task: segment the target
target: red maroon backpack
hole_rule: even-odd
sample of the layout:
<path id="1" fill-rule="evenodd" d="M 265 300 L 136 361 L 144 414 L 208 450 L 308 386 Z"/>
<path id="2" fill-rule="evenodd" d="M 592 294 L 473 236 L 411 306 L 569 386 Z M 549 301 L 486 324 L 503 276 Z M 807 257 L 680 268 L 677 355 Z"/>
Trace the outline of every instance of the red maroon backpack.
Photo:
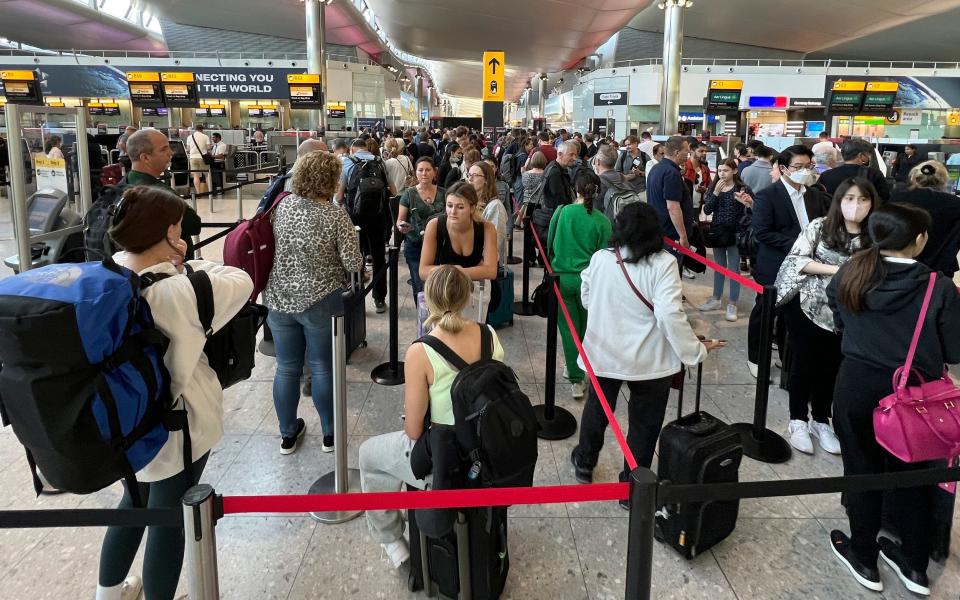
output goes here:
<path id="1" fill-rule="evenodd" d="M 265 288 L 274 263 L 275 249 L 275 239 L 271 215 L 280 202 L 291 193 L 282 191 L 266 211 L 256 214 L 253 218 L 243 221 L 225 237 L 223 252 L 224 264 L 242 269 L 252 278 L 254 286 L 251 300 L 255 300 Z"/>

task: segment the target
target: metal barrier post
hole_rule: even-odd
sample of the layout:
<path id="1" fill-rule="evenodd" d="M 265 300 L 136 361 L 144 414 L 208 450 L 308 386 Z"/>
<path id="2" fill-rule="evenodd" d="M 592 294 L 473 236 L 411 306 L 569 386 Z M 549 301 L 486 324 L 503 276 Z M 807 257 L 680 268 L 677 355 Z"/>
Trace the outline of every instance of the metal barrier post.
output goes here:
<path id="1" fill-rule="evenodd" d="M 23 272 L 32 268 L 32 258 L 30 236 L 26 210 L 26 183 L 24 175 L 27 166 L 24 161 L 22 152 L 23 144 L 22 132 L 20 128 L 20 106 L 13 104 L 6 105 L 7 144 L 9 159 L 9 164 L 12 218 L 18 251 L 19 272 Z"/>
<path id="2" fill-rule="evenodd" d="M 657 506 L 657 479 L 654 473 L 648 469 L 640 467 L 630 472 L 630 510 L 629 515 L 625 600 L 649 600 L 651 596 L 654 531 Z"/>
<path id="3" fill-rule="evenodd" d="M 556 386 L 556 362 L 558 327 L 558 299 L 554 293 L 549 293 L 548 302 L 547 331 L 546 358 L 546 367 L 544 390 L 544 403 L 534 407 L 540 427 L 537 433 L 539 438 L 550 440 L 564 439 L 573 435 L 577 429 L 577 421 L 573 414 L 563 408 L 555 406 Z M 559 290 L 559 277 L 549 274 L 545 276 L 549 284 Z"/>
<path id="4" fill-rule="evenodd" d="M 242 192 L 243 188 L 241 186 L 236 188 L 236 195 L 238 215 L 237 217 L 238 221 L 243 220 L 243 205 Z M 238 186 L 240 185 L 238 181 Z"/>
<path id="5" fill-rule="evenodd" d="M 334 447 L 335 469 L 320 477 L 309 489 L 309 494 L 338 494 L 361 491 L 359 470 L 347 467 L 347 447 L 348 443 L 346 397 L 347 392 L 346 371 L 346 343 L 345 316 L 342 312 L 332 317 L 332 368 L 334 427 Z M 359 516 L 363 511 L 310 512 L 311 517 L 322 523 L 335 524 L 346 522 Z"/>
<path id="6" fill-rule="evenodd" d="M 745 455 L 759 461 L 769 463 L 785 463 L 792 455 L 791 447 L 783 437 L 766 427 L 767 410 L 769 397 L 770 367 L 772 356 L 772 344 L 776 298 L 776 288 L 772 286 L 765 286 L 761 299 L 761 329 L 754 419 L 753 423 L 737 423 L 730 426 L 740 435 Z"/>
<path id="7" fill-rule="evenodd" d="M 76 120 L 77 154 L 78 166 L 78 175 L 80 194 L 80 215 L 86 215 L 92 204 L 92 198 L 90 160 L 89 148 L 87 141 L 85 124 L 87 108 L 78 105 L 75 112 Z"/>
<path id="8" fill-rule="evenodd" d="M 219 517 L 215 510 L 215 496 L 213 488 L 207 484 L 200 484 L 189 489 L 183 499 L 183 510 L 185 546 L 185 561 L 187 568 L 187 576 L 189 597 L 194 600 L 216 600 L 220 599 L 215 529 L 216 521 Z"/>
<path id="9" fill-rule="evenodd" d="M 516 232 L 511 221 L 509 224 L 510 229 L 508 237 L 508 256 L 506 260 L 506 264 L 510 265 L 519 264 L 524 260 L 514 255 L 514 239 Z"/>
<path id="10" fill-rule="evenodd" d="M 524 221 L 524 228 L 522 280 L 522 300 L 514 303 L 514 313 L 523 316 L 531 316 L 535 314 L 534 308 L 532 304 L 529 300 L 530 272 L 530 263 L 534 256 L 533 243 L 532 222 L 529 216 Z"/>
<path id="11" fill-rule="evenodd" d="M 389 251 L 389 277 L 388 281 L 389 293 L 389 361 L 375 367 L 371 373 L 372 380 L 379 385 L 390 386 L 400 385 L 404 383 L 404 363 L 399 360 L 399 335 L 398 330 L 399 308 L 398 273 L 399 249 L 395 233 Z"/>

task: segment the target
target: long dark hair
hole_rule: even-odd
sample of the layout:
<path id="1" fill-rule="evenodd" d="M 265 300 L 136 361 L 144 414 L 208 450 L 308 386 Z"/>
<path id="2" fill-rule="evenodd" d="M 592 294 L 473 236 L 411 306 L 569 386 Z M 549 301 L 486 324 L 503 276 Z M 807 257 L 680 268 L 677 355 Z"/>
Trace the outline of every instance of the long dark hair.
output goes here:
<path id="1" fill-rule="evenodd" d="M 627 262 L 637 262 L 663 249 L 663 233 L 656 210 L 646 202 L 636 202 L 625 205 L 615 217 L 611 239 L 611 246 L 627 248 L 631 255 L 623 260 Z"/>
<path id="2" fill-rule="evenodd" d="M 839 285 L 838 302 L 855 314 L 866 310 L 866 297 L 886 276 L 886 267 L 882 259 L 881 251 L 901 251 L 911 246 L 919 235 L 927 231 L 931 223 L 930 215 L 924 210 L 916 207 L 893 203 L 872 212 L 867 224 L 867 229 L 873 242 L 870 248 L 857 252 L 844 267 L 844 273 Z"/>
<path id="3" fill-rule="evenodd" d="M 601 182 L 599 176 L 589 169 L 580 169 L 577 174 L 575 185 L 575 191 L 578 196 L 583 198 L 583 205 L 589 214 L 592 214 L 595 199 L 599 191 Z"/>
<path id="4" fill-rule="evenodd" d="M 862 248 L 868 247 L 869 236 L 865 235 L 869 218 L 877 209 L 882 207 L 883 201 L 873 185 L 866 178 L 854 177 L 845 180 L 837 187 L 822 226 L 821 239 L 825 246 L 837 250 L 847 249 L 855 236 L 847 231 L 844 217 L 841 210 L 842 198 L 848 193 L 850 189 L 855 187 L 871 199 L 871 207 L 867 217 L 861 225 L 861 235 L 863 239 Z"/>

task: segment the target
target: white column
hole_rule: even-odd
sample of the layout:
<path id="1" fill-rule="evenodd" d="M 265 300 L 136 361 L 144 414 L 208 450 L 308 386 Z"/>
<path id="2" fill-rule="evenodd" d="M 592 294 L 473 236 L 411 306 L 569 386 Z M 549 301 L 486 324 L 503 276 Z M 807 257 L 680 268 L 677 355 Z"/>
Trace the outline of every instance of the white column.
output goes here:
<path id="1" fill-rule="evenodd" d="M 662 4 L 665 13 L 664 30 L 663 63 L 663 84 L 661 90 L 660 134 L 669 135 L 676 133 L 678 126 L 680 99 L 680 87 L 682 52 L 683 22 L 683 9 L 688 5 L 688 0 L 665 0 Z"/>
<path id="2" fill-rule="evenodd" d="M 321 0 L 305 0 L 306 22 L 306 38 L 309 72 L 321 74 L 321 91 L 324 105 L 327 101 L 326 52 L 325 29 L 325 2 Z M 326 129 L 326 112 L 325 107 L 311 112 L 310 124 L 312 129 Z"/>

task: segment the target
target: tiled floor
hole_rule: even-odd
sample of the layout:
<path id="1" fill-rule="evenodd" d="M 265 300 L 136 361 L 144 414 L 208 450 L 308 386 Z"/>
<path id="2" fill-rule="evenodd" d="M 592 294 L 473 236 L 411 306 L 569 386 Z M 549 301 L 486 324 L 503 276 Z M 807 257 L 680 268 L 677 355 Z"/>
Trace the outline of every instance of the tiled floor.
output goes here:
<path id="1" fill-rule="evenodd" d="M 653 598 L 826 599 L 878 597 L 856 584 L 830 553 L 827 531 L 847 525 L 837 495 L 743 500 L 737 528 L 730 538 L 690 562 L 659 544 L 655 544 Z M 217 529 L 222 596 L 229 599 L 302 598 L 415 598 L 382 557 L 362 518 L 342 525 L 319 525 L 305 515 L 224 517 Z M 504 597 L 527 600 L 608 599 L 623 598 L 626 556 L 627 514 L 612 502 L 518 507 L 511 508 L 510 531 L 511 569 Z M 301 405 L 309 431 L 303 447 L 294 455 L 281 457 L 271 396 L 273 359 L 260 356 L 255 376 L 225 393 L 226 435 L 214 451 L 202 479 L 224 494 L 303 494 L 317 477 L 333 468 L 332 455 L 320 452 L 319 421 L 309 401 Z M 0 598 L 93 598 L 101 531 L 96 529 L 0 530 Z M 733 325 L 722 320 L 721 312 L 702 314 L 690 308 L 690 319 L 698 333 L 728 339 L 731 346 L 711 356 L 704 366 L 702 408 L 732 423 L 752 419 L 754 386 L 745 366 L 746 318 L 753 296 L 747 291 L 740 302 L 742 319 Z M 366 437 L 399 429 L 403 388 L 381 387 L 370 382 L 369 370 L 386 359 L 387 315 L 377 315 L 368 307 L 368 347 L 355 352 L 348 367 L 349 462 L 355 466 L 358 446 Z M 0 509 L 110 507 L 119 497 L 117 486 L 89 496 L 33 497 L 25 461 L 15 438 L 8 429 L 0 430 Z M 500 331 L 509 364 L 516 370 L 525 390 L 535 402 L 543 402 L 545 321 L 536 317 L 517 317 L 515 326 Z M 767 465 L 745 458 L 740 475 L 745 480 L 841 475 L 840 459 L 819 451 L 813 456 L 796 456 L 782 465 Z M 552 442 L 541 441 L 536 485 L 576 484 L 567 458 L 576 438 Z M 945 565 L 930 565 L 934 598 L 955 600 L 960 592 L 960 558 L 955 553 Z M 413 307 L 401 272 L 400 351 L 415 335 Z M 621 462 L 610 432 L 596 475 L 597 481 L 614 481 Z M 772 386 L 768 418 L 772 428 L 782 430 L 787 416 L 786 394 Z M 235 200 L 217 201 L 218 213 L 210 215 L 208 201 L 200 202 L 201 214 L 208 220 L 229 221 L 236 217 Z M 8 202 L 0 199 L 0 254 L 11 254 Z M 709 275 L 686 283 L 686 296 L 695 305 L 709 295 Z M 888 599 L 908 596 L 889 569 L 880 567 Z M 581 404 L 570 399 L 567 386 L 558 387 L 558 403 L 579 417 Z M 960 518 L 954 524 L 953 550 L 960 553 Z M 251 214 L 257 193 L 251 191 L 244 210 Z M 625 426 L 623 401 L 616 414 Z M 206 256 L 217 259 L 220 249 L 213 247 Z M 677 408 L 673 401 L 667 415 L 671 418 Z"/>

